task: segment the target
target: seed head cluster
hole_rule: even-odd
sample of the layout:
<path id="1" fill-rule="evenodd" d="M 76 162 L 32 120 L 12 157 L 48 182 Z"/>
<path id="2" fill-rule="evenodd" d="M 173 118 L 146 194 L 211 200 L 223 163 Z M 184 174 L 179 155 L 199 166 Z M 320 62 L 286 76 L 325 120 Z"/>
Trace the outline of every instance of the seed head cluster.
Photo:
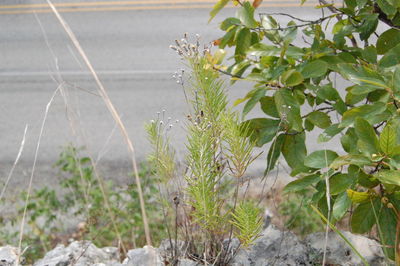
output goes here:
<path id="1" fill-rule="evenodd" d="M 195 35 L 195 39 L 194 43 L 191 43 L 188 38 L 188 34 L 186 32 L 181 40 L 175 40 L 175 45 L 170 45 L 170 48 L 177 52 L 178 55 L 183 59 L 194 58 L 200 56 L 202 56 L 210 52 L 210 48 L 208 45 L 204 45 L 203 49 L 201 51 L 200 44 L 200 35 L 198 34 Z"/>
<path id="2" fill-rule="evenodd" d="M 178 124 L 180 120 L 176 120 L 173 122 L 171 117 L 165 117 L 166 110 L 162 110 L 162 112 L 157 112 L 157 119 L 155 120 L 151 120 L 150 123 L 156 126 L 157 130 L 159 134 L 165 134 L 173 128 L 174 124 Z"/>

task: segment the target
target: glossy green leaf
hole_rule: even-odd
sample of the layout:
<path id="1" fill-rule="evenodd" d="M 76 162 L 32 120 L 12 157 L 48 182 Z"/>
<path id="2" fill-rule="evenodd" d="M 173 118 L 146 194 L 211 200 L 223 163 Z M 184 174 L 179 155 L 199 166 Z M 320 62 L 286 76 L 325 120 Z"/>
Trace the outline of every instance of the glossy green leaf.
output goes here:
<path id="1" fill-rule="evenodd" d="M 268 15 L 262 15 L 261 18 L 261 24 L 265 30 L 264 31 L 265 36 L 273 43 L 280 43 L 282 40 L 281 36 L 277 30 L 275 29 L 279 28 L 279 26 L 275 19 L 272 16 Z"/>
<path id="2" fill-rule="evenodd" d="M 340 64 L 345 63 L 339 56 L 335 55 L 327 55 L 329 56 L 324 56 L 319 58 L 319 60 L 322 60 L 328 63 L 328 68 L 332 70 L 337 71 L 337 65 Z"/>
<path id="3" fill-rule="evenodd" d="M 390 155 L 395 151 L 397 142 L 397 132 L 395 128 L 391 125 L 387 124 L 383 130 L 380 135 L 379 142 L 380 147 L 382 151 L 383 152 L 388 155 Z"/>
<path id="4" fill-rule="evenodd" d="M 359 142 L 363 142 L 364 145 L 362 147 L 365 149 L 361 151 L 369 155 L 376 154 L 380 153 L 379 152 L 379 142 L 376 134 L 373 128 L 367 121 L 360 117 L 357 117 L 355 121 L 354 127 L 356 133 L 359 138 Z"/>
<path id="5" fill-rule="evenodd" d="M 291 58 L 299 60 L 305 55 L 305 53 L 304 49 L 299 47 L 293 46 L 289 46 L 287 49 L 285 54 L 287 58 Z"/>
<path id="6" fill-rule="evenodd" d="M 239 18 L 243 25 L 244 25 L 248 28 L 254 28 L 258 26 L 258 24 L 256 20 L 254 18 L 254 9 L 250 2 L 246 1 L 242 4 L 244 5 L 238 9 L 237 14 L 236 16 Z"/>
<path id="7" fill-rule="evenodd" d="M 356 0 L 357 4 L 357 5 L 359 8 L 363 8 L 366 4 L 368 1 L 369 0 Z"/>
<path id="8" fill-rule="evenodd" d="M 398 0 L 387 0 L 390 5 L 391 5 L 395 8 L 399 8 L 400 6 L 400 1 Z"/>
<path id="9" fill-rule="evenodd" d="M 342 121 L 340 124 L 340 127 L 346 127 L 352 125 L 357 117 L 362 117 L 368 121 L 368 120 L 373 118 L 377 115 L 383 113 L 386 109 L 386 104 L 381 102 L 376 102 L 372 104 L 358 106 L 348 110 L 343 114 Z"/>
<path id="10" fill-rule="evenodd" d="M 287 25 L 288 29 L 284 30 L 282 36 L 282 40 L 285 45 L 289 45 L 290 44 L 296 39 L 297 31 L 296 23 L 292 21 L 290 21 Z"/>
<path id="11" fill-rule="evenodd" d="M 323 129 L 328 128 L 331 124 L 331 120 L 329 116 L 327 114 L 320 111 L 314 111 L 309 114 L 308 113 L 307 119 L 311 122 L 316 126 Z"/>
<path id="12" fill-rule="evenodd" d="M 361 99 L 364 99 L 367 95 L 369 93 L 377 90 L 378 89 L 383 89 L 380 87 L 369 85 L 354 85 L 356 86 L 352 86 L 351 90 L 349 92 L 353 95 L 362 95 Z M 358 101 L 354 102 L 357 103 Z"/>
<path id="13" fill-rule="evenodd" d="M 379 180 L 374 177 L 371 175 L 367 174 L 363 171 L 360 171 L 359 175 L 358 176 L 358 184 L 366 188 L 373 188 L 380 184 Z"/>
<path id="14" fill-rule="evenodd" d="M 307 119 L 305 119 L 304 122 L 304 129 L 307 131 L 312 131 L 314 128 L 315 127 L 313 123 L 312 123 Z"/>
<path id="15" fill-rule="evenodd" d="M 368 95 L 369 94 L 362 94 L 356 95 L 351 92 L 351 89 L 355 87 L 360 85 L 353 85 L 348 92 L 345 97 L 345 102 L 346 104 L 352 106 L 350 105 L 355 105 L 360 102 L 364 100 Z M 374 89 L 376 89 L 375 87 Z"/>
<path id="16" fill-rule="evenodd" d="M 271 16 L 267 15 L 262 15 L 262 25 L 265 30 L 277 29 L 279 25 L 278 24 L 276 20 Z"/>
<path id="17" fill-rule="evenodd" d="M 355 132 L 354 128 L 350 128 L 346 131 L 345 135 L 342 136 L 340 140 L 343 148 L 346 152 L 351 153 L 358 153 L 357 143 L 358 139 L 358 138 Z"/>
<path id="18" fill-rule="evenodd" d="M 278 47 L 273 46 L 271 45 L 267 45 L 262 43 L 258 43 L 258 44 L 253 45 L 247 50 L 248 55 L 253 56 L 279 56 L 280 54 L 281 49 Z"/>
<path id="19" fill-rule="evenodd" d="M 361 52 L 362 56 L 367 62 L 376 64 L 377 62 L 377 49 L 373 46 L 372 45 L 364 48 Z"/>
<path id="20" fill-rule="evenodd" d="M 344 129 L 339 127 L 339 124 L 333 124 L 324 130 L 318 137 L 318 143 L 326 142 L 329 141 L 335 136 L 341 132 Z"/>
<path id="21" fill-rule="evenodd" d="M 385 253 L 390 259 L 394 260 L 395 258 L 395 251 L 393 247 L 395 246 L 397 228 L 396 230 L 397 220 L 396 215 L 393 210 L 383 206 L 379 214 L 380 234 L 381 232 L 380 238 Z"/>
<path id="22" fill-rule="evenodd" d="M 392 6 L 388 0 L 376 0 L 377 3 L 379 7 L 383 12 L 384 13 L 390 18 L 395 14 L 396 14 L 397 10 L 394 6 Z"/>
<path id="23" fill-rule="evenodd" d="M 227 45 L 230 46 L 233 44 L 234 39 L 236 35 L 237 29 L 240 27 L 236 26 L 230 30 L 223 36 L 219 45 L 219 48 L 224 49 Z"/>
<path id="24" fill-rule="evenodd" d="M 285 135 L 281 134 L 273 141 L 269 149 L 269 151 L 267 157 L 267 167 L 265 171 L 265 174 L 267 174 L 274 168 L 279 157 L 280 156 L 283 143 L 284 143 Z"/>
<path id="25" fill-rule="evenodd" d="M 332 212 L 333 217 L 337 220 L 339 220 L 345 215 L 347 211 L 351 206 L 351 201 L 348 196 L 346 192 L 342 192 L 344 193 L 339 194 L 335 200 L 333 205 Z"/>
<path id="26" fill-rule="evenodd" d="M 307 166 L 312 168 L 316 168 L 318 169 L 328 167 L 334 160 L 334 159 L 338 157 L 337 153 L 333 151 L 329 150 L 320 150 L 312 153 L 305 158 L 304 163 Z"/>
<path id="27" fill-rule="evenodd" d="M 360 35 L 360 39 L 363 40 L 367 40 L 370 36 L 376 29 L 378 24 L 378 14 L 372 14 L 370 15 L 365 17 L 360 28 L 359 27 Z"/>
<path id="28" fill-rule="evenodd" d="M 249 29 L 247 28 L 242 28 L 237 34 L 236 41 L 235 58 L 236 62 L 239 62 L 244 60 L 245 58 L 246 52 L 249 47 L 250 47 L 251 43 L 251 33 Z"/>
<path id="29" fill-rule="evenodd" d="M 316 175 L 310 175 L 296 180 L 291 182 L 286 185 L 283 191 L 286 193 L 291 192 L 301 191 L 302 190 L 309 187 L 310 186 L 315 184 L 321 180 L 321 178 L 319 174 L 314 174 Z"/>
<path id="30" fill-rule="evenodd" d="M 289 87 L 295 86 L 301 84 L 304 80 L 304 79 L 301 73 L 293 69 L 291 69 L 287 71 L 282 75 L 282 83 Z"/>
<path id="31" fill-rule="evenodd" d="M 393 28 L 391 28 L 380 35 L 377 41 L 377 45 L 376 46 L 378 54 L 382 55 L 400 43 L 400 30 Z"/>
<path id="32" fill-rule="evenodd" d="M 354 68 L 351 64 L 339 64 L 338 66 L 340 71 L 339 71 L 342 76 L 347 79 L 355 83 L 356 84 L 365 86 L 374 86 L 378 88 L 382 88 L 384 89 L 389 87 L 378 73 L 370 69 L 364 67 L 359 69 Z"/>
<path id="33" fill-rule="evenodd" d="M 229 0 L 219 0 L 214 6 L 210 13 L 210 17 L 208 22 L 210 22 L 219 12 L 221 10 L 231 1 Z"/>
<path id="34" fill-rule="evenodd" d="M 322 101 L 327 100 L 332 101 L 336 101 L 341 98 L 338 92 L 332 85 L 333 84 L 328 84 L 323 86 L 317 87 L 315 88 L 317 97 Z M 311 88 L 310 84 L 309 87 Z"/>
<path id="35" fill-rule="evenodd" d="M 248 127 L 251 134 L 250 135 L 253 141 L 255 141 L 257 146 L 261 146 L 271 141 L 275 136 L 279 128 L 279 124 L 280 124 L 279 120 L 268 119 L 264 118 L 254 118 L 256 119 L 251 119 L 244 122 L 245 126 Z"/>
<path id="36" fill-rule="evenodd" d="M 266 92 L 265 88 L 259 88 L 254 91 L 253 92 L 250 98 L 245 105 L 242 112 L 243 116 L 247 115 L 254 107 L 265 94 Z"/>
<path id="37" fill-rule="evenodd" d="M 337 169 L 343 166 L 348 165 L 354 165 L 359 166 L 361 167 L 365 165 L 369 165 L 371 162 L 371 160 L 365 156 L 360 154 L 349 154 L 341 156 L 340 156 L 335 159 L 331 164 L 329 167 L 335 169 Z"/>
<path id="38" fill-rule="evenodd" d="M 304 67 L 301 72 L 304 78 L 314 78 L 324 76 L 328 69 L 328 64 L 324 61 L 320 60 L 316 60 L 314 61 L 308 62 Z"/>
<path id="39" fill-rule="evenodd" d="M 341 193 L 346 192 L 346 190 L 356 182 L 356 178 L 355 180 L 351 175 L 345 174 L 337 174 L 332 176 L 331 176 L 329 180 L 330 188 L 330 194 L 332 195 L 336 195 Z"/>
<path id="40" fill-rule="evenodd" d="M 261 108 L 265 114 L 275 118 L 279 118 L 280 116 L 275 104 L 274 98 L 269 96 L 265 96 L 260 99 Z"/>
<path id="41" fill-rule="evenodd" d="M 226 19 L 221 23 L 220 28 L 221 30 L 226 31 L 232 27 L 232 26 L 236 26 L 240 24 L 240 20 L 237 18 L 231 17 Z"/>
<path id="42" fill-rule="evenodd" d="M 397 66 L 393 74 L 393 89 L 398 92 L 400 92 L 400 66 Z"/>
<path id="43" fill-rule="evenodd" d="M 399 64 L 400 64 L 400 44 L 397 45 L 391 49 L 380 59 L 379 64 L 380 67 L 387 68 L 395 66 Z"/>
<path id="44" fill-rule="evenodd" d="M 346 5 L 346 7 L 347 7 L 353 10 L 354 10 L 354 9 L 357 5 L 357 1 L 355 0 L 346 0 L 344 1 Z"/>
<path id="45" fill-rule="evenodd" d="M 268 77 L 267 77 L 262 73 L 251 73 L 245 77 L 245 81 L 246 80 L 254 82 L 264 83 L 268 82 Z"/>
<path id="46" fill-rule="evenodd" d="M 298 103 L 290 90 L 286 88 L 282 88 L 277 91 L 274 95 L 275 104 L 278 111 L 281 119 L 288 122 L 289 128 L 298 131 L 302 131 L 302 119 L 300 113 L 300 107 Z"/>
<path id="47" fill-rule="evenodd" d="M 237 76 L 240 77 L 249 66 L 250 68 L 250 62 L 248 60 L 244 60 L 240 62 L 235 64 L 231 69 L 230 72 L 233 76 Z"/>
<path id="48" fill-rule="evenodd" d="M 370 201 L 363 203 L 359 204 L 355 209 L 352 215 L 351 220 L 351 224 L 352 232 L 354 233 L 363 234 L 369 232 L 374 224 L 376 223 L 376 218 L 373 211 L 373 206 L 376 210 L 380 210 L 380 200 L 378 199 L 374 199 L 371 204 L 371 202 Z M 374 206 L 371 205 L 373 204 Z"/>
<path id="49" fill-rule="evenodd" d="M 355 58 L 351 53 L 347 52 L 342 52 L 338 54 L 338 57 L 346 63 L 353 64 L 357 64 L 357 60 Z"/>
<path id="50" fill-rule="evenodd" d="M 393 185 L 400 186 L 400 170 L 381 170 L 374 176 L 378 179 L 383 183 Z"/>
<path id="51" fill-rule="evenodd" d="M 304 158 L 306 157 L 307 151 L 305 143 L 305 136 L 304 132 L 299 134 L 291 135 L 285 135 L 284 142 L 282 146 L 282 153 L 285 159 L 288 164 L 292 169 L 302 167 L 304 166 Z"/>

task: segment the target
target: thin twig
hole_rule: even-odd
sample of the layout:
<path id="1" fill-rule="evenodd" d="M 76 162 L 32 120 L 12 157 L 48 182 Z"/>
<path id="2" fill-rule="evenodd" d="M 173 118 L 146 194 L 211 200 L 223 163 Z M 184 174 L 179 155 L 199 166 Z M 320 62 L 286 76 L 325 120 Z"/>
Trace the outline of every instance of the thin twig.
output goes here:
<path id="1" fill-rule="evenodd" d="M 320 24 L 326 20 L 333 18 L 337 16 L 337 14 L 336 13 L 329 16 L 320 18 L 320 19 L 312 21 L 308 21 L 302 24 L 295 25 L 291 25 L 284 27 L 279 26 L 275 28 L 266 29 L 263 27 L 252 28 L 252 30 L 272 31 L 281 31 L 290 29 L 294 29 L 304 27 L 313 25 L 318 24 Z"/>
<path id="2" fill-rule="evenodd" d="M 284 13 L 259 13 L 260 16 L 264 15 L 271 16 L 286 16 L 298 21 L 306 23 L 311 23 L 314 21 L 310 20 L 305 20 L 294 16 L 290 14 Z"/>
<path id="3" fill-rule="evenodd" d="M 225 71 L 213 66 L 213 69 L 223 74 L 230 76 L 234 78 L 241 79 L 245 79 L 240 76 L 234 75 L 226 71 Z"/>

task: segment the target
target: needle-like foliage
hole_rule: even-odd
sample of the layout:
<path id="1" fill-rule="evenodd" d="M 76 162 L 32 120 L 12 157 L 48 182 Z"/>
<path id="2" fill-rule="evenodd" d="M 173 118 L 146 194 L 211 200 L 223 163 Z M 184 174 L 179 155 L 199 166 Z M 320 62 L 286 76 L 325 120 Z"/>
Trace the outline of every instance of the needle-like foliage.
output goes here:
<path id="1" fill-rule="evenodd" d="M 243 246 L 250 246 L 260 234 L 261 226 L 261 217 L 258 209 L 246 203 L 244 199 L 239 199 L 239 186 L 244 183 L 241 180 L 250 164 L 254 160 L 253 151 L 255 145 L 248 137 L 250 128 L 246 124 L 241 122 L 238 114 L 229 109 L 225 85 L 219 74 L 211 65 L 212 58 L 207 47 L 201 52 L 198 38 L 195 44 L 190 44 L 186 36 L 181 40 L 176 42 L 176 46 L 171 47 L 184 59 L 190 71 L 190 75 L 186 80 L 179 76 L 178 84 L 184 85 L 187 79 L 189 85 L 184 87 L 190 109 L 186 126 L 187 134 L 187 142 L 186 169 L 183 175 L 187 185 L 183 190 L 184 206 L 187 219 L 183 233 L 188 245 L 189 254 L 203 254 L 201 260 L 210 262 L 216 265 L 226 265 L 231 259 L 229 250 L 232 236 L 237 236 Z M 158 122 L 147 127 L 153 146 L 169 146 L 164 143 L 160 144 L 159 138 Z M 163 158 L 169 153 L 167 148 L 158 148 L 158 157 Z M 245 202 L 238 206 L 237 202 Z M 224 243 L 228 237 L 229 241 Z"/>
<path id="2" fill-rule="evenodd" d="M 157 119 L 156 121 L 152 121 L 145 125 L 146 130 L 148 135 L 148 139 L 153 147 L 153 152 L 149 155 L 149 159 L 154 165 L 157 176 L 161 182 L 167 182 L 176 176 L 175 152 L 173 148 L 171 147 L 168 135 L 167 134 L 168 130 L 172 127 L 172 124 L 166 125 L 164 121 Z"/>
<path id="3" fill-rule="evenodd" d="M 253 243 L 260 235 L 262 228 L 263 223 L 260 217 L 260 210 L 249 202 L 243 202 L 237 207 L 232 215 L 233 217 L 232 223 L 237 230 L 235 234 L 236 236 L 244 247 L 247 247 Z"/>

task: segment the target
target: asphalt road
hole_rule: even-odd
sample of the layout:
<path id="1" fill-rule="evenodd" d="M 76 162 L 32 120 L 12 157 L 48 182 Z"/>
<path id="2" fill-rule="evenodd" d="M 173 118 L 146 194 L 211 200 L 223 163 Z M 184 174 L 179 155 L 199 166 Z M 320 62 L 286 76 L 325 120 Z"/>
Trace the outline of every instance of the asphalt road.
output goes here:
<path id="1" fill-rule="evenodd" d="M 128 153 L 122 138 L 100 97 L 94 95 L 97 87 L 62 28 L 51 12 L 42 5 L 45 1 L 6 0 L 0 7 L 0 118 L 0 186 L 5 178 L 17 154 L 25 127 L 28 124 L 27 137 L 20 163 L 12 181 L 13 186 L 27 183 L 42 122 L 47 104 L 60 83 L 64 84 L 62 93 L 57 94 L 50 106 L 40 146 L 35 184 L 52 184 L 54 171 L 51 166 L 57 159 L 62 146 L 70 142 L 77 146 L 86 146 L 89 153 L 95 158 L 100 157 L 108 173 L 126 175 Z M 233 8 L 226 9 L 211 24 L 207 23 L 212 1 L 173 1 L 137 1 L 123 3 L 116 1 L 105 2 L 101 5 L 94 1 L 82 1 L 76 6 L 65 6 L 65 1 L 54 1 L 76 35 L 104 84 L 115 106 L 121 115 L 136 149 L 137 159 L 143 160 L 149 150 L 143 123 L 155 118 L 158 111 L 166 110 L 166 116 L 184 121 L 187 110 L 182 90 L 171 77 L 175 70 L 182 68 L 183 64 L 169 46 L 177 38 L 181 38 L 184 32 L 188 32 L 190 37 L 200 33 L 203 41 L 208 42 L 222 36 L 217 24 L 224 18 L 235 13 Z M 317 17 L 320 12 L 308 7 L 299 7 L 297 0 L 272 2 L 266 1 L 260 12 L 287 12 L 309 19 Z M 184 149 L 184 132 L 179 124 L 169 133 L 174 140 L 174 144 L 179 152 Z M 228 91 L 231 99 L 242 97 L 251 88 L 251 84 L 238 83 Z M 261 171 L 265 165 L 262 158 L 255 168 Z"/>

